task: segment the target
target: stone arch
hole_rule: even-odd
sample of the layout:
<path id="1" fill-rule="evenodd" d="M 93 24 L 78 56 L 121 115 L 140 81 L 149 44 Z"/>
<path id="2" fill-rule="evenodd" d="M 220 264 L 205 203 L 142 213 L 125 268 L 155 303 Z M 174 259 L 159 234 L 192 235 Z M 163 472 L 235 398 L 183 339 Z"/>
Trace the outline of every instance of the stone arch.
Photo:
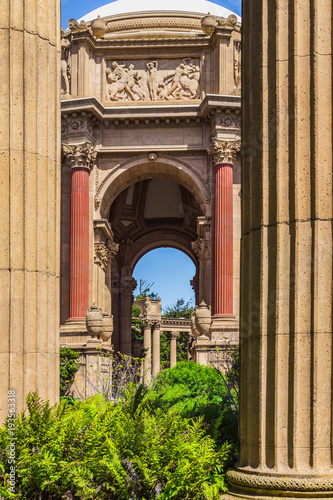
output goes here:
<path id="1" fill-rule="evenodd" d="M 173 248 L 182 252 L 189 257 L 197 268 L 198 266 L 198 262 L 194 252 L 191 246 L 191 243 L 189 239 L 187 240 L 172 232 L 167 233 L 163 230 L 154 232 L 154 240 L 152 240 L 150 235 L 146 234 L 136 241 L 133 247 L 132 272 L 138 262 L 144 255 L 153 250 L 164 247 Z"/>
<path id="2" fill-rule="evenodd" d="M 208 187 L 202 177 L 190 164 L 170 157 L 166 155 L 160 156 L 154 161 L 149 160 L 147 156 L 145 155 L 127 160 L 113 168 L 97 189 L 96 196 L 100 201 L 99 213 L 101 218 L 108 218 L 108 213 L 113 202 L 120 193 L 132 184 L 142 180 L 156 177 L 169 179 L 180 184 L 189 190 L 197 200 L 200 206 L 203 215 L 206 215 L 206 204 L 210 197 Z"/>

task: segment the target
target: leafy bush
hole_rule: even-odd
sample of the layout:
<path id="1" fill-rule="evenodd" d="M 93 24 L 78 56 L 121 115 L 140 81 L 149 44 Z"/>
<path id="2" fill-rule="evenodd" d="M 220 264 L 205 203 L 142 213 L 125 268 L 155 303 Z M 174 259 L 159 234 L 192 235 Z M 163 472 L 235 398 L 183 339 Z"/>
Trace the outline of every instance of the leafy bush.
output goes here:
<path id="1" fill-rule="evenodd" d="M 219 498 L 219 493 L 226 490 L 223 473 L 231 446 L 225 444 L 217 450 L 211 437 L 207 435 L 201 419 L 195 421 L 182 417 L 176 406 L 166 409 L 154 406 L 147 388 L 142 386 L 128 390 L 124 399 L 117 404 L 107 401 L 100 395 L 81 402 L 76 401 L 71 405 L 65 400 L 53 407 L 41 401 L 36 394 L 30 394 L 27 399 L 28 412 L 16 417 L 16 450 L 17 498 L 22 499 L 118 499 L 133 499 L 148 500 L 157 498 L 161 500 L 174 499 L 204 499 L 211 500 Z M 0 448 L 2 455 L 0 494 L 8 498 L 12 496 L 6 488 L 7 475 L 9 471 L 8 458 L 9 432 L 6 426 L 0 430 Z"/>
<path id="2" fill-rule="evenodd" d="M 165 370 L 158 375 L 154 382 L 150 398 L 154 407 L 166 410 L 173 407 L 178 409 L 180 415 L 186 418 L 202 417 L 208 434 L 213 438 L 217 447 L 221 446 L 226 441 L 232 445 L 229 465 L 231 466 L 237 460 L 238 446 L 238 396 L 236 388 L 236 381 L 238 381 L 237 360 L 238 350 L 231 354 L 231 368 L 225 375 L 219 370 L 210 366 L 205 366 L 192 362 L 179 362 L 174 368 Z"/>
<path id="3" fill-rule="evenodd" d="M 77 352 L 68 347 L 60 347 L 60 392 L 61 396 L 71 396 L 71 386 L 74 382 L 75 376 L 80 367 L 80 363 L 77 361 L 81 354 Z"/>

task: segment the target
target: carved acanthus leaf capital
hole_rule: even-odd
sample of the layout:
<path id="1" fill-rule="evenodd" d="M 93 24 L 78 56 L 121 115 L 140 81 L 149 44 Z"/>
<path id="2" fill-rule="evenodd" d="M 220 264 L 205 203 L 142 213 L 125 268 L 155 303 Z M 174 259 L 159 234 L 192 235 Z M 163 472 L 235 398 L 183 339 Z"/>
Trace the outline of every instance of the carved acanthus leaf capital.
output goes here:
<path id="1" fill-rule="evenodd" d="M 198 238 L 198 239 L 192 242 L 191 245 L 199 261 L 205 263 L 210 259 L 210 246 L 209 241 L 202 238 Z"/>
<path id="2" fill-rule="evenodd" d="M 95 163 L 97 155 L 94 146 L 90 143 L 87 142 L 82 144 L 73 144 L 75 145 L 63 144 L 62 147 L 62 151 L 64 160 L 69 164 L 71 168 L 82 168 L 86 169 L 90 171 L 93 167 Z"/>
<path id="3" fill-rule="evenodd" d="M 94 243 L 94 262 L 98 265 L 105 271 L 109 262 L 110 262 L 110 252 L 106 244 L 101 242 L 96 242 L 98 243 Z"/>
<path id="4" fill-rule="evenodd" d="M 212 155 L 214 164 L 229 163 L 233 163 L 235 159 L 238 152 L 240 151 L 241 147 L 240 141 L 227 141 L 221 140 L 215 137 L 211 138 L 212 150 Z"/>
<path id="5" fill-rule="evenodd" d="M 127 277 L 129 278 L 125 278 L 121 279 L 121 292 L 127 294 L 132 294 L 135 289 L 137 285 L 137 281 L 133 278 L 131 277 Z"/>

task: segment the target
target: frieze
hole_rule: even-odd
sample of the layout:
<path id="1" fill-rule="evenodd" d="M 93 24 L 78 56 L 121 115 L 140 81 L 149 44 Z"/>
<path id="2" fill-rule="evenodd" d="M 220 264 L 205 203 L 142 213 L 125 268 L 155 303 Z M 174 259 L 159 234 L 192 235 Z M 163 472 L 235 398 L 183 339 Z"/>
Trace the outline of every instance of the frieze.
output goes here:
<path id="1" fill-rule="evenodd" d="M 136 61 L 136 63 L 121 64 L 114 60 L 106 70 L 107 90 L 107 100 L 112 101 L 146 101 L 199 99 L 199 90 L 200 72 L 199 61 L 188 57 L 179 62 L 175 61 L 170 68 L 170 60 L 156 61 Z"/>
<path id="2" fill-rule="evenodd" d="M 219 116 L 215 118 L 212 124 L 214 128 L 215 127 L 230 128 L 241 130 L 241 119 L 239 116 L 235 116 L 230 114 L 227 115 Z"/>

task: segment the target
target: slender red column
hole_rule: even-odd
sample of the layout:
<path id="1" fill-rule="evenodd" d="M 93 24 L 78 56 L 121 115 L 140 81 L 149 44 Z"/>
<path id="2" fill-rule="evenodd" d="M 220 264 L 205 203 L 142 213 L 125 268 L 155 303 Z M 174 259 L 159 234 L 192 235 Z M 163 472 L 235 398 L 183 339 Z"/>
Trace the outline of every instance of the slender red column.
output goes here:
<path id="1" fill-rule="evenodd" d="M 86 310 L 89 306 L 89 171 L 85 168 L 72 168 L 71 173 L 71 199 L 70 252 L 70 318 L 85 318 L 86 314 Z"/>
<path id="2" fill-rule="evenodd" d="M 213 311 L 214 315 L 233 315 L 233 165 L 230 163 L 222 163 L 215 166 L 215 204 L 214 247 L 214 296 Z"/>

